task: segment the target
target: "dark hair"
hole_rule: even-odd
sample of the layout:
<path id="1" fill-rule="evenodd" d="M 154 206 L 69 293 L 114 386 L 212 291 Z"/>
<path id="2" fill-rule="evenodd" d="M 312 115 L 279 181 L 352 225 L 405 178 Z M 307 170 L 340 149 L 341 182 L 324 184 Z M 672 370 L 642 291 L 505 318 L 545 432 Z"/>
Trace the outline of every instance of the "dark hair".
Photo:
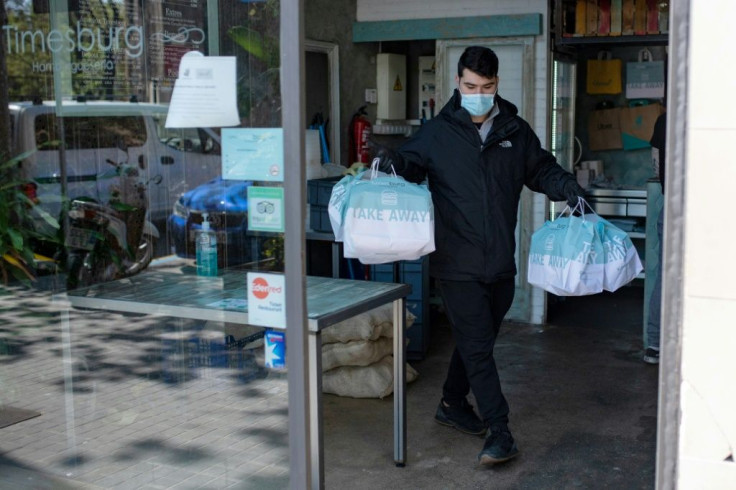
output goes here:
<path id="1" fill-rule="evenodd" d="M 480 46 L 470 46 L 465 49 L 458 62 L 458 77 L 463 77 L 463 69 L 467 69 L 480 75 L 487 78 L 495 77 L 498 73 L 499 61 L 497 56 L 491 49 Z"/>

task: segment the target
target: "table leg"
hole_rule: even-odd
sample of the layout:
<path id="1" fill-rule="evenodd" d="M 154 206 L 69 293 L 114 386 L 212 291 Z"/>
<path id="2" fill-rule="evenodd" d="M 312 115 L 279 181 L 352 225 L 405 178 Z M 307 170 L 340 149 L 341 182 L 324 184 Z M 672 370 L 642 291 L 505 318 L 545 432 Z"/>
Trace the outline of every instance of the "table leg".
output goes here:
<path id="1" fill-rule="evenodd" d="M 74 404 L 73 369 L 73 360 L 71 350 L 71 339 L 69 313 L 69 309 L 64 308 L 61 312 L 61 331 L 63 363 L 64 391 L 66 422 L 67 450 L 74 453 L 73 459 L 76 458 L 76 428 Z"/>
<path id="2" fill-rule="evenodd" d="M 312 462 L 312 489 L 318 489 L 324 488 L 324 459 L 322 421 L 322 361 L 321 350 L 322 346 L 321 333 L 315 333 L 309 332 L 308 337 L 309 371 L 309 390 L 310 406 L 309 415 Z"/>
<path id="3" fill-rule="evenodd" d="M 406 423 L 407 419 L 406 408 L 406 365 L 405 354 L 406 350 L 405 339 L 405 297 L 393 301 L 394 344 L 393 348 L 394 356 L 394 458 L 396 466 L 401 467 L 405 466 L 406 460 L 406 440 L 407 432 Z"/>
<path id="4" fill-rule="evenodd" d="M 339 242 L 335 242 L 333 241 L 331 245 L 332 251 L 331 257 L 332 259 L 332 278 L 340 278 L 340 246 Z"/>

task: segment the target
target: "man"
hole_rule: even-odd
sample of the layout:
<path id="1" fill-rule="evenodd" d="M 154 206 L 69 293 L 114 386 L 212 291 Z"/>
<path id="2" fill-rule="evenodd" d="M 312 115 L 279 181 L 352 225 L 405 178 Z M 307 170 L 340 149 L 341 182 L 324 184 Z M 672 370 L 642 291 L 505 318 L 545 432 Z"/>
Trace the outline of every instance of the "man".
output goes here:
<path id="1" fill-rule="evenodd" d="M 658 216 L 657 225 L 659 267 L 655 279 L 649 302 L 648 317 L 646 331 L 646 339 L 645 352 L 642 359 L 645 363 L 657 365 L 659 362 L 661 321 L 661 291 L 662 269 L 662 249 L 664 204 Z M 663 195 L 664 193 L 666 130 L 666 113 L 659 116 L 655 123 L 650 143 L 652 147 L 652 160 L 655 173 L 659 178 Z"/>
<path id="2" fill-rule="evenodd" d="M 509 407 L 502 391 L 492 351 L 503 319 L 511 305 L 514 296 L 515 256 L 515 230 L 520 194 L 524 185 L 557 201 L 565 200 L 574 205 L 584 193 L 572 175 L 561 168 L 550 153 L 542 149 L 538 138 L 528 124 L 518 116 L 514 105 L 498 96 L 498 58 L 492 50 L 484 47 L 468 47 L 460 57 L 454 95 L 437 116 L 423 126 L 420 131 L 397 151 L 379 147 L 376 155 L 380 160 L 380 169 L 388 171 L 392 164 L 396 172 L 411 181 L 420 182 L 427 176 L 434 203 L 436 250 L 431 256 L 430 274 L 436 277 L 456 344 L 435 418 L 440 423 L 473 435 L 485 435 L 485 442 L 478 458 L 480 464 L 493 464 L 507 461 L 519 453 L 508 426 Z M 466 398 L 472 388 L 480 414 L 480 419 Z"/>

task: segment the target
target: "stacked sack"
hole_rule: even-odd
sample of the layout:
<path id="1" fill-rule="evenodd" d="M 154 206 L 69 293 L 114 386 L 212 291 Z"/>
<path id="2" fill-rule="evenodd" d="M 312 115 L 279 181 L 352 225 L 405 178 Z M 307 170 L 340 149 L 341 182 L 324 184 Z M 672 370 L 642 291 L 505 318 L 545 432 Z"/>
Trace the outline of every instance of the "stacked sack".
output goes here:
<path id="1" fill-rule="evenodd" d="M 358 398 L 383 398 L 393 392 L 393 304 L 387 304 L 348 319 L 326 328 L 322 331 L 322 378 L 323 392 L 343 396 Z M 407 383 L 414 381 L 419 374 L 407 363 L 406 370 Z M 406 327 L 408 328 L 414 323 L 414 315 L 406 311 Z"/>

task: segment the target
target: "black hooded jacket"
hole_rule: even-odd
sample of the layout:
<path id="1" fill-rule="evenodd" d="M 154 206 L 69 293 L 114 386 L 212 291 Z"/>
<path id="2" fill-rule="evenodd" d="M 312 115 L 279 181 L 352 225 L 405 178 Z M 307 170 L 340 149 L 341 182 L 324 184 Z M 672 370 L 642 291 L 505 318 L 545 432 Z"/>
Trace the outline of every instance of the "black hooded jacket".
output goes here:
<path id="1" fill-rule="evenodd" d="M 432 275 L 441 279 L 490 282 L 515 276 L 515 232 L 520 194 L 524 185 L 537 192 L 542 192 L 555 201 L 565 200 L 563 185 L 575 177 L 558 165 L 552 154 L 541 148 L 540 141 L 527 122 L 517 115 L 518 111 L 515 105 L 496 96 L 494 101 L 499 110 L 485 141 L 481 141 L 478 130 L 465 109 L 461 108 L 458 90 L 437 116 L 422 127 L 418 133 L 398 150 L 397 160 L 394 164 L 397 173 L 408 180 L 419 183 L 427 177 L 434 205 L 436 251 L 430 255 Z"/>

